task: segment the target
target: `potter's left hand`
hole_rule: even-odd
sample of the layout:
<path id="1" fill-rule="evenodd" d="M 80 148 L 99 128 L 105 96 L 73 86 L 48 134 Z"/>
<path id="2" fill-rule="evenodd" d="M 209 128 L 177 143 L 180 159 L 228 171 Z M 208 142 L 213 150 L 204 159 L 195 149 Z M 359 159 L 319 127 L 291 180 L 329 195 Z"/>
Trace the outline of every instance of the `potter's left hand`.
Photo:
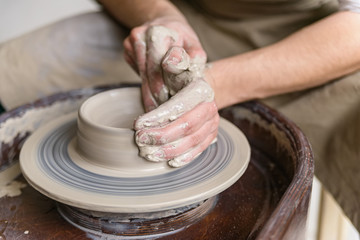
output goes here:
<path id="1" fill-rule="evenodd" d="M 205 64 L 206 60 L 206 54 L 202 47 L 196 34 L 183 17 L 175 16 L 164 16 L 153 20 L 132 29 L 129 36 L 124 41 L 124 46 L 125 50 L 124 55 L 125 59 L 135 71 L 137 71 L 142 80 L 142 98 L 146 112 L 151 111 L 169 99 L 169 90 L 164 83 L 164 78 L 161 64 L 165 55 L 172 47 L 177 46 L 184 48 L 191 59 L 200 63 Z"/>
<path id="2" fill-rule="evenodd" d="M 140 149 L 140 155 L 151 161 L 168 161 L 169 165 L 175 167 L 180 167 L 190 162 L 195 158 L 203 151 L 216 139 L 219 121 L 218 111 L 214 99 L 214 92 L 210 86 L 198 72 L 204 69 L 189 61 L 189 57 L 183 48 L 174 47 L 165 55 L 162 65 L 165 75 L 165 79 L 166 84 L 173 96 L 169 100 L 153 110 L 139 117 L 135 122 L 136 138 L 136 142 Z"/>

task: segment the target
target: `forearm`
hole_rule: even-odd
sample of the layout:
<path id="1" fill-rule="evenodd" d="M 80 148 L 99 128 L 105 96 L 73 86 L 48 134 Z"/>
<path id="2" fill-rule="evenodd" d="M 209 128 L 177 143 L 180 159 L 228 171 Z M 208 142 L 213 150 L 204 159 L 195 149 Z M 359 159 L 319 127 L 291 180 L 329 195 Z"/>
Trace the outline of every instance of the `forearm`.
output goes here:
<path id="1" fill-rule="evenodd" d="M 129 28 L 132 28 L 144 24 L 144 23 L 161 17 L 170 16 L 175 18 L 180 19 L 185 21 L 185 19 L 178 9 L 169 1 L 165 0 L 100 0 L 105 9 L 111 14 L 120 22 Z"/>
<path id="2" fill-rule="evenodd" d="M 223 60 L 213 62 L 207 71 L 206 76 L 215 91 L 215 96 L 218 107 L 221 108 L 236 103 L 258 98 L 263 98 L 275 95 L 304 89 L 320 85 L 336 78 L 360 69 L 360 27 L 360 14 L 348 12 L 340 12 L 331 16 L 305 28 L 281 41 L 277 43 L 267 47 Z"/>

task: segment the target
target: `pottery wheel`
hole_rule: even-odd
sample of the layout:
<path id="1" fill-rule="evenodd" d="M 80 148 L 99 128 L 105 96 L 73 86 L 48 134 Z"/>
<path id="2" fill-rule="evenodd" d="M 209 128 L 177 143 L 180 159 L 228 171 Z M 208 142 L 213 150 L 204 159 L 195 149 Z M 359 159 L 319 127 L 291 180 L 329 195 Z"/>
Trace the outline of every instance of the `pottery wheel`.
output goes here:
<path id="1" fill-rule="evenodd" d="M 150 212 L 172 209 L 196 203 L 212 197 L 226 189 L 238 180 L 246 169 L 250 159 L 250 146 L 244 134 L 236 127 L 225 119 L 221 119 L 217 142 L 210 146 L 192 162 L 182 168 L 171 168 L 165 169 L 158 173 L 138 176 L 135 171 L 130 175 L 120 169 L 111 169 L 101 166 L 97 166 L 81 158 L 77 152 L 76 145 L 77 113 L 72 113 L 57 119 L 40 128 L 28 138 L 21 151 L 20 158 L 20 164 L 24 176 L 33 187 L 50 198 L 68 205 L 85 209 L 104 212 L 123 213 Z"/>

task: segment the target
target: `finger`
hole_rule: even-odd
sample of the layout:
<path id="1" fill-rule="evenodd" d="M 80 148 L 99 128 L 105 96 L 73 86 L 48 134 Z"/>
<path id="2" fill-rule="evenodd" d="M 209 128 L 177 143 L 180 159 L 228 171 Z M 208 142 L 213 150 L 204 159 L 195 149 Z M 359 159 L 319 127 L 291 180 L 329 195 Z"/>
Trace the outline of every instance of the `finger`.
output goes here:
<path id="1" fill-rule="evenodd" d="M 189 163 L 201 154 L 214 140 L 215 137 L 216 139 L 217 131 L 213 134 L 208 136 L 205 141 L 204 141 L 200 144 L 187 152 L 169 161 L 168 162 L 169 165 L 173 167 L 180 167 L 185 165 Z"/>
<path id="2" fill-rule="evenodd" d="M 178 42 L 179 38 L 178 34 L 174 30 L 166 28 L 162 26 L 151 26 L 146 33 L 147 55 L 146 64 L 146 68 L 147 74 L 149 81 L 149 85 L 150 89 L 158 103 L 158 105 L 168 100 L 169 96 L 168 89 L 164 83 L 162 75 L 161 63 L 163 58 L 170 47 Z"/>
<path id="3" fill-rule="evenodd" d="M 143 81 L 141 86 L 142 96 L 143 105 L 144 105 L 145 112 L 149 112 L 153 110 L 158 107 L 158 105 L 151 92 L 149 87 L 148 82 L 146 79 L 145 81 Z"/>
<path id="4" fill-rule="evenodd" d="M 163 60 L 162 63 L 162 69 L 168 73 L 175 74 L 179 74 L 188 69 L 190 65 L 190 58 L 188 54 L 186 52 L 184 48 L 175 46 L 170 48 L 165 55 Z"/>
<path id="5" fill-rule="evenodd" d="M 164 81 L 169 90 L 170 95 L 172 96 L 174 95 L 183 88 L 191 81 L 193 80 L 193 74 L 189 71 L 190 65 L 190 57 L 183 48 L 179 47 L 172 47 L 166 54 L 163 60 L 162 65 Z"/>
<path id="6" fill-rule="evenodd" d="M 192 74 L 193 77 L 203 77 L 203 73 L 205 68 L 205 65 L 207 60 L 207 56 L 200 43 L 198 39 L 196 39 L 196 40 L 189 43 L 189 42 L 184 43 L 184 48 L 189 56 L 191 60 L 191 64 L 190 65 L 189 70 Z"/>
<path id="7" fill-rule="evenodd" d="M 198 38 L 194 39 L 190 40 L 192 41 L 185 41 L 184 44 L 184 48 L 187 53 L 190 57 L 195 63 L 200 63 L 205 64 L 207 60 L 207 55 L 203 48 L 202 47 L 200 42 Z"/>
<path id="8" fill-rule="evenodd" d="M 214 99 L 214 93 L 210 86 L 202 79 L 198 79 L 191 82 L 185 87 L 181 90 L 168 101 L 164 103 L 152 111 L 145 114 L 139 117 L 135 122 L 135 130 L 140 130 L 144 128 L 155 127 L 160 127 L 166 124 L 175 120 L 181 116 L 185 113 L 195 108 L 199 104 L 203 102 L 212 102 Z"/>
<path id="9" fill-rule="evenodd" d="M 178 119 L 170 123 L 163 127 L 159 128 L 142 129 L 136 133 L 136 142 L 139 146 L 150 145 L 163 145 L 168 143 L 173 142 L 186 136 L 194 133 L 204 125 L 204 122 L 206 122 L 218 115 L 216 104 L 213 102 L 204 102 L 195 107 L 193 110 L 186 113 Z"/>
<path id="10" fill-rule="evenodd" d="M 219 120 L 218 116 L 207 122 L 197 131 L 193 134 L 179 140 L 163 146 L 143 146 L 139 147 L 140 151 L 140 155 L 148 160 L 156 162 L 164 161 L 168 160 L 175 159 L 187 153 L 190 149 L 197 148 L 198 145 L 200 145 L 210 137 L 212 142 L 216 138 Z"/>
<path id="11" fill-rule="evenodd" d="M 145 25 L 140 27 L 134 28 L 130 33 L 129 37 L 128 37 L 131 44 L 132 54 L 138 69 L 140 76 L 144 82 L 145 79 L 146 81 L 146 48 L 145 33 L 146 29 Z M 123 47 L 129 48 L 131 47 L 126 45 Z M 126 43 L 127 45 L 127 41 L 123 43 L 125 44 Z"/>
<path id="12" fill-rule="evenodd" d="M 218 129 L 219 119 L 218 115 L 216 115 L 213 119 L 204 123 L 202 127 L 192 134 L 185 137 L 173 143 L 170 143 L 165 145 L 160 148 L 160 151 L 162 151 L 162 154 L 165 159 L 168 160 L 175 158 L 187 152 L 191 149 L 199 145 L 209 137 L 207 136 L 212 136 L 212 140 L 216 137 L 217 129 Z"/>
<path id="13" fill-rule="evenodd" d="M 123 41 L 124 51 L 124 58 L 125 60 L 133 69 L 135 71 L 139 74 L 138 68 L 136 63 L 135 54 L 134 50 L 131 43 L 130 42 L 130 38 L 128 37 Z"/>
<path id="14" fill-rule="evenodd" d="M 169 93 L 168 89 L 165 84 L 162 77 L 162 72 L 158 64 L 157 64 L 153 61 L 148 59 L 147 62 L 147 75 L 149 83 L 149 87 L 155 99 L 159 105 L 165 102 L 169 99 Z"/>
<path id="15" fill-rule="evenodd" d="M 133 59 L 135 60 L 135 52 L 132 45 L 130 41 L 130 37 L 128 35 L 128 38 L 127 36 L 123 42 L 124 52 Z"/>
<path id="16" fill-rule="evenodd" d="M 138 75 L 139 73 L 139 71 L 134 59 L 133 60 L 132 56 L 129 55 L 129 52 L 125 51 L 124 52 L 124 58 L 125 60 Z"/>
<path id="17" fill-rule="evenodd" d="M 142 80 L 142 86 L 141 88 L 142 92 L 142 96 L 144 107 L 146 112 L 150 111 L 158 106 L 158 105 L 149 87 L 149 81 L 147 77 L 146 70 L 146 49 L 145 32 L 147 27 L 143 26 L 139 27 L 133 29 L 130 34 L 128 38 L 124 42 L 124 46 L 127 52 L 131 53 L 131 58 L 135 60 L 135 64 L 139 74 Z"/>

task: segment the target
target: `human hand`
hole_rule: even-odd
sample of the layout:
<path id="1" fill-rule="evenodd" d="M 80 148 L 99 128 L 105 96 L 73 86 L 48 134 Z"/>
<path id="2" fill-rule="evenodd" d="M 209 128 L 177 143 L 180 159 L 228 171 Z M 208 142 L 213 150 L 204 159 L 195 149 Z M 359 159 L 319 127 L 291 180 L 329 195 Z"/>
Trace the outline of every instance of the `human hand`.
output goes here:
<path id="1" fill-rule="evenodd" d="M 195 158 L 203 151 L 216 139 L 219 121 L 219 117 L 216 105 L 214 101 L 214 93 L 211 87 L 203 78 L 202 73 L 204 65 L 192 61 L 183 48 L 173 47 L 167 52 L 162 63 L 162 67 L 165 77 L 164 81 L 173 97 L 155 109 L 141 116 L 135 121 L 136 141 L 139 147 L 141 156 L 151 161 L 168 161 L 169 165 L 175 167 L 180 167 L 190 162 Z"/>
<path id="2" fill-rule="evenodd" d="M 142 93 L 144 106 L 146 112 L 153 110 L 161 104 L 167 101 L 171 97 L 169 87 L 164 83 L 164 78 L 161 65 L 165 55 L 173 46 L 177 46 L 183 48 L 186 52 L 191 60 L 200 64 L 205 64 L 206 60 L 206 54 L 203 49 L 196 34 L 188 24 L 185 19 L 178 17 L 168 17 L 158 18 L 133 29 L 128 37 L 124 40 L 125 54 L 125 59 L 140 76 L 142 79 Z"/>

